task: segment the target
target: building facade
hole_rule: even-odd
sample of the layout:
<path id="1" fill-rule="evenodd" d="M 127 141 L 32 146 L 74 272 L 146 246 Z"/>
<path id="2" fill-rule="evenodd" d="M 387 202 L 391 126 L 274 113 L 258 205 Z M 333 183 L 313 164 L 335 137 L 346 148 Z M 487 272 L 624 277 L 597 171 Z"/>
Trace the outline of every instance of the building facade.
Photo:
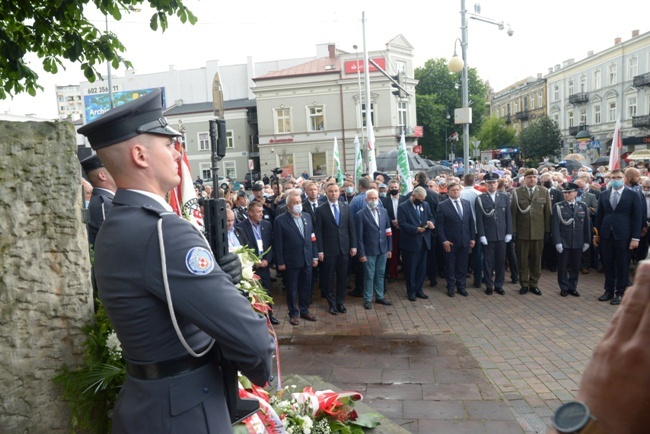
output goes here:
<path id="1" fill-rule="evenodd" d="M 530 122 L 547 113 L 546 96 L 546 80 L 542 78 L 542 74 L 538 74 L 537 77 L 529 77 L 514 84 L 501 91 L 497 92 L 492 95 L 490 106 L 490 115 L 505 119 L 506 124 L 512 125 L 519 134 Z"/>

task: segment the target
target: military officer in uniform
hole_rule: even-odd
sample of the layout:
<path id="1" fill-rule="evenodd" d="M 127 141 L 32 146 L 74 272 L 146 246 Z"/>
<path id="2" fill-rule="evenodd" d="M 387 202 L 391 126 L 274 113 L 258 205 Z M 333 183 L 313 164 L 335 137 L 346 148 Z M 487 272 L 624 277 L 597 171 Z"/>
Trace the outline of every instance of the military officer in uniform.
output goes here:
<path id="1" fill-rule="evenodd" d="M 95 121 L 78 130 L 86 136 L 119 186 L 113 201 L 113 207 L 95 241 L 95 266 L 100 298 L 121 343 L 126 363 L 127 376 L 114 408 L 112 433 L 231 433 L 232 429 L 224 391 L 223 366 L 228 363 L 258 385 L 264 386 L 270 378 L 274 343 L 267 330 L 266 319 L 253 312 L 250 303 L 233 285 L 241 279 L 241 265 L 235 254 L 228 253 L 218 266 L 204 237 L 192 224 L 176 215 L 165 201 L 164 196 L 181 181 L 177 170 L 180 157 L 174 145 L 178 132 L 169 127 L 162 115 L 162 101 L 160 89 L 104 113 Z"/>
<path id="2" fill-rule="evenodd" d="M 484 278 L 486 285 L 486 295 L 492 295 L 494 289 L 499 295 L 505 295 L 503 288 L 505 277 L 506 244 L 512 239 L 512 221 L 509 196 L 504 192 L 497 191 L 497 184 L 499 177 L 496 173 L 487 173 L 483 179 L 486 183 L 487 193 L 477 196 L 475 205 L 477 230 L 477 235 L 483 247 L 483 262 Z"/>
<path id="3" fill-rule="evenodd" d="M 520 294 L 524 295 L 529 291 L 536 295 L 542 295 L 541 290 L 537 287 L 541 272 L 541 261 L 544 242 L 546 236 L 550 236 L 551 226 L 551 201 L 548 190 L 544 187 L 537 185 L 538 172 L 533 167 L 524 171 L 524 180 L 521 187 L 516 188 L 512 192 L 511 208 L 514 233 L 516 237 L 516 250 L 520 276 Z"/>
<path id="4" fill-rule="evenodd" d="M 114 179 L 102 163 L 99 157 L 95 154 L 83 160 L 81 164 L 85 174 L 93 188 L 91 198 L 88 205 L 89 215 L 88 230 L 89 244 L 93 245 L 99 229 L 111 208 L 114 195 L 117 188 Z"/>
<path id="5" fill-rule="evenodd" d="M 558 284 L 560 288 L 560 295 L 565 297 L 569 294 L 576 297 L 580 296 L 577 287 L 582 252 L 590 248 L 591 230 L 591 224 L 588 207 L 584 202 L 576 201 L 579 186 L 574 183 L 567 183 L 563 191 L 564 201 L 555 204 L 552 219 L 552 236 L 558 255 Z"/>

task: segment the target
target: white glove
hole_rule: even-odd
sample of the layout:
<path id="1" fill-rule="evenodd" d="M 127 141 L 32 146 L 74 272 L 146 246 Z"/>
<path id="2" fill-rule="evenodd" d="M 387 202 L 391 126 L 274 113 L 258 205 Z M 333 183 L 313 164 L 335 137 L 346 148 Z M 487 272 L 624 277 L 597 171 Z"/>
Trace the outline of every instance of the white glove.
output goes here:
<path id="1" fill-rule="evenodd" d="M 584 243 L 583 246 L 582 251 L 584 252 L 588 250 L 590 246 L 588 243 Z"/>
<path id="2" fill-rule="evenodd" d="M 483 237 L 480 237 L 480 240 L 481 244 L 486 245 L 488 245 L 488 242 L 485 236 L 481 236 Z"/>
<path id="3" fill-rule="evenodd" d="M 506 234 L 504 239 L 505 243 L 509 243 L 512 239 L 512 235 L 510 234 Z"/>
<path id="4" fill-rule="evenodd" d="M 557 251 L 561 254 L 563 251 L 563 249 L 562 244 L 556 244 L 555 246 Z"/>

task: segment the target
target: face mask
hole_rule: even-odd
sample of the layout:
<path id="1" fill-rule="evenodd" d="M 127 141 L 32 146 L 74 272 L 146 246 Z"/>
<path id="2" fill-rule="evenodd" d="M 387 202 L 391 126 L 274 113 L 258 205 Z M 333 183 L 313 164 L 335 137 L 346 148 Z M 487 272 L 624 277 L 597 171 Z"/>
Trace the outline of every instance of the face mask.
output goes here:
<path id="1" fill-rule="evenodd" d="M 615 189 L 620 189 L 623 185 L 623 181 L 619 179 L 615 180 L 612 180 L 610 183 L 611 187 Z"/>
<path id="2" fill-rule="evenodd" d="M 345 190 L 346 194 L 350 195 L 354 193 L 354 191 L 353 187 L 346 187 Z"/>
<path id="3" fill-rule="evenodd" d="M 552 182 L 550 181 L 545 181 L 543 184 L 544 187 L 547 188 L 547 189 L 552 187 Z"/>
<path id="4" fill-rule="evenodd" d="M 388 192 L 393 196 L 395 196 L 399 194 L 399 190 L 395 189 L 392 189 Z"/>
<path id="5" fill-rule="evenodd" d="M 385 197 L 387 196 L 386 192 L 380 192 L 379 195 L 381 197 Z"/>
<path id="6" fill-rule="evenodd" d="M 378 204 L 378 201 L 374 200 L 370 200 L 367 202 L 369 207 L 373 209 L 377 208 Z"/>
<path id="7" fill-rule="evenodd" d="M 414 202 L 413 200 L 414 205 L 418 206 L 422 204 L 423 201 L 417 198 L 414 198 Z"/>
<path id="8" fill-rule="evenodd" d="M 552 182 L 553 188 L 556 188 L 556 190 L 558 186 L 558 182 L 556 181 L 554 181 Z"/>
<path id="9" fill-rule="evenodd" d="M 650 197 L 650 191 L 643 191 L 644 196 L 646 197 Z"/>
<path id="10" fill-rule="evenodd" d="M 292 209 L 294 214 L 300 214 L 302 211 L 302 204 L 296 204 L 298 205 L 294 205 Z"/>
<path id="11" fill-rule="evenodd" d="M 444 186 L 446 185 L 446 180 L 440 180 L 439 183 L 439 185 Z"/>

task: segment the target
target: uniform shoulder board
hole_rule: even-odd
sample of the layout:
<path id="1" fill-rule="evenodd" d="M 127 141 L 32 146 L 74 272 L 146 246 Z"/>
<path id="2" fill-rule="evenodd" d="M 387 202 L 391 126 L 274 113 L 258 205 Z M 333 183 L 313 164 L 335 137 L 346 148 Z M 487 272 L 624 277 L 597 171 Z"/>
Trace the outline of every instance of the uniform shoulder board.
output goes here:
<path id="1" fill-rule="evenodd" d="M 165 210 L 158 209 L 153 206 L 149 204 L 144 204 L 141 208 L 150 213 L 157 215 L 161 217 L 165 215 L 176 215 L 175 213 Z"/>

